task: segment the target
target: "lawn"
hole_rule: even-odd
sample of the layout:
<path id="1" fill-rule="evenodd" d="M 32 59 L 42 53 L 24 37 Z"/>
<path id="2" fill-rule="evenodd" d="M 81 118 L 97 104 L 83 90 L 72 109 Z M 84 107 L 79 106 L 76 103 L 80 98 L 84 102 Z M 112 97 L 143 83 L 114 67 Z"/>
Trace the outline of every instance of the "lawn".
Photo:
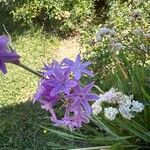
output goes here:
<path id="1" fill-rule="evenodd" d="M 43 129 L 40 126 L 40 125 L 48 127 L 50 124 L 48 113 L 42 110 L 38 104 L 32 105 L 32 97 L 36 90 L 37 85 L 39 80 L 39 78 L 16 66 L 9 64 L 8 67 L 8 74 L 4 75 L 0 74 L 0 134 L 0 149 L 3 150 L 9 149 L 14 150 L 45 150 L 51 148 L 45 143 L 49 142 L 53 142 L 58 141 L 56 143 L 63 142 L 54 135 L 53 136 L 49 134 Z M 35 29 L 25 32 L 20 35 L 16 33 L 12 36 L 13 46 L 22 57 L 21 59 L 23 63 L 29 66 L 34 69 L 39 70 L 43 66 L 43 62 L 50 62 L 52 58 L 54 58 L 56 54 L 55 49 L 59 47 L 59 42 L 58 38 L 46 35 L 39 30 L 33 30 Z"/>

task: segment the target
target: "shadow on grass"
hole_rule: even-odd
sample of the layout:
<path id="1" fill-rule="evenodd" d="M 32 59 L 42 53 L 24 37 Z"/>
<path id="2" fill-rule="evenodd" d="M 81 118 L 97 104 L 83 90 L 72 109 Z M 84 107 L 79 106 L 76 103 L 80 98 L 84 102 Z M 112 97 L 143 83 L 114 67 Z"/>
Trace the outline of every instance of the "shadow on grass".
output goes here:
<path id="1" fill-rule="evenodd" d="M 48 128 L 50 128 L 50 123 L 48 114 L 43 110 L 41 110 L 40 106 L 37 104 L 33 105 L 31 101 L 27 101 L 29 102 L 19 104 L 19 105 L 5 107 L 0 109 L 0 150 L 42 150 L 53 149 L 52 147 L 47 145 L 47 142 L 54 142 L 52 143 L 63 145 L 68 143 L 65 139 L 59 138 L 59 137 L 48 132 L 44 132 L 44 129 L 39 126 L 44 126 Z M 70 145 L 69 142 L 68 145 Z"/>

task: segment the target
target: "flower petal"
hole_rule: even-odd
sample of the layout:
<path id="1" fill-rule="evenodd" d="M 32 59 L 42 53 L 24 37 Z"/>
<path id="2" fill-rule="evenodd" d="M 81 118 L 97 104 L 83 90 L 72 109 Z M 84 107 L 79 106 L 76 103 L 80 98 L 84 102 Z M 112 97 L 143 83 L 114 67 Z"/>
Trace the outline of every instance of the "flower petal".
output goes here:
<path id="1" fill-rule="evenodd" d="M 81 77 L 81 71 L 79 69 L 78 71 L 74 72 L 74 76 L 76 80 L 79 80 Z"/>
<path id="2" fill-rule="evenodd" d="M 77 82 L 73 80 L 67 80 L 65 84 L 66 87 L 75 87 L 77 84 Z"/>
<path id="3" fill-rule="evenodd" d="M 88 61 L 88 62 L 83 63 L 82 66 L 84 68 L 92 64 L 92 63 Z"/>
<path id="4" fill-rule="evenodd" d="M 91 90 L 94 85 L 94 82 L 91 82 L 91 83 L 87 85 L 83 88 L 83 92 L 86 93 L 87 93 Z"/>
<path id="5" fill-rule="evenodd" d="M 70 66 L 74 64 L 75 63 L 71 60 L 67 58 L 64 58 L 62 62 L 62 65 L 64 63 Z"/>
<path id="6" fill-rule="evenodd" d="M 86 69 L 82 69 L 82 72 L 92 77 L 94 76 L 93 72 Z"/>
<path id="7" fill-rule="evenodd" d="M 92 109 L 87 100 L 82 100 L 81 104 L 82 104 L 87 114 L 90 115 L 92 111 Z"/>
<path id="8" fill-rule="evenodd" d="M 57 86 L 54 88 L 53 89 L 50 93 L 50 96 L 54 96 L 58 94 L 60 92 L 61 88 L 61 86 Z"/>
<path id="9" fill-rule="evenodd" d="M 80 64 L 81 62 L 81 58 L 79 54 L 78 54 L 75 61 L 76 64 Z"/>
<path id="10" fill-rule="evenodd" d="M 86 95 L 86 98 L 91 101 L 94 100 L 94 101 L 100 98 L 99 97 L 99 96 L 95 94 L 90 94 Z"/>
<path id="11" fill-rule="evenodd" d="M 9 38 L 7 36 L 3 35 L 1 36 L 0 37 L 0 51 L 5 51 L 7 49 L 7 45 L 9 41 Z"/>
<path id="12" fill-rule="evenodd" d="M 1 69 L 3 73 L 6 74 L 7 72 L 6 66 L 5 65 L 3 61 L 1 59 L 0 61 L 0 71 Z"/>

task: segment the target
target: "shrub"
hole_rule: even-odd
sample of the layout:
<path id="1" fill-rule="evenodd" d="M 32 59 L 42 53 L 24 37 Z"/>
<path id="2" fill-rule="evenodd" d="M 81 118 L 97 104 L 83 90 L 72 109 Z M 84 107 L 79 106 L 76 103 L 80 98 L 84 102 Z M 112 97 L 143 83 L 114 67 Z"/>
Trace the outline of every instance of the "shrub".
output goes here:
<path id="1" fill-rule="evenodd" d="M 25 23 L 26 24 L 30 24 L 37 23 L 45 26 L 49 26 L 51 25 L 55 26 L 55 29 L 58 25 L 59 29 L 59 30 L 67 32 L 72 31 L 78 31 L 79 28 L 87 25 L 88 22 L 91 21 L 91 17 L 94 11 L 93 8 L 93 1 L 91 0 L 50 0 L 52 1 L 47 0 L 39 1 L 40 0 L 28 1 L 29 0 L 24 1 L 20 1 L 16 0 L 17 1 L 13 1 L 7 2 L 6 8 L 11 10 L 12 15 L 13 13 L 13 18 L 17 21 L 21 21 Z"/>

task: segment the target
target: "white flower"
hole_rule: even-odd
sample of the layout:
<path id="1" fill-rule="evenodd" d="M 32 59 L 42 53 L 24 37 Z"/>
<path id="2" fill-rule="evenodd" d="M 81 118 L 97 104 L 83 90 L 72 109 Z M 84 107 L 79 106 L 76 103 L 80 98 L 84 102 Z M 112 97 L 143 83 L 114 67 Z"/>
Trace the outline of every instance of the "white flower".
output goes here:
<path id="1" fill-rule="evenodd" d="M 101 40 L 103 36 L 108 34 L 112 36 L 113 36 L 117 33 L 115 31 L 105 27 L 101 28 L 100 28 L 96 34 L 96 37 L 95 42 L 97 42 L 101 41 Z"/>
<path id="2" fill-rule="evenodd" d="M 92 112 L 94 115 L 98 115 L 102 110 L 101 101 L 98 100 L 96 101 L 92 104 Z"/>
<path id="3" fill-rule="evenodd" d="M 133 95 L 128 96 L 124 94 L 123 93 L 118 101 L 119 106 L 120 105 L 124 105 L 125 106 L 130 107 L 132 102 L 133 96 Z"/>
<path id="4" fill-rule="evenodd" d="M 104 108 L 104 114 L 106 118 L 110 120 L 114 120 L 116 116 L 118 113 L 118 112 L 117 108 L 109 107 L 108 108 Z"/>
<path id="5" fill-rule="evenodd" d="M 93 115 L 98 115 L 102 110 L 102 106 L 100 104 L 99 107 L 94 108 L 92 112 Z"/>
<path id="6" fill-rule="evenodd" d="M 144 105 L 143 104 L 138 102 L 139 101 L 134 101 L 133 99 L 132 104 L 131 111 L 135 112 L 139 113 L 137 112 L 142 112 L 144 108 Z"/>
<path id="7" fill-rule="evenodd" d="M 150 33 L 146 33 L 148 34 L 144 34 L 145 39 L 146 38 L 150 38 Z"/>
<path id="8" fill-rule="evenodd" d="M 143 30 L 139 28 L 135 29 L 134 29 L 132 33 L 135 35 L 142 35 L 143 34 Z"/>
<path id="9" fill-rule="evenodd" d="M 132 14 L 132 18 L 135 20 L 141 17 L 142 14 L 141 13 L 139 10 L 135 10 Z"/>
<path id="10" fill-rule="evenodd" d="M 144 109 L 144 105 L 143 104 L 138 102 L 138 101 L 133 100 L 133 95 L 128 96 L 114 88 L 111 88 L 111 89 L 103 94 L 100 94 L 99 97 L 100 97 L 99 100 L 95 101 L 92 106 L 93 112 L 91 112 L 95 115 L 97 115 L 103 110 L 102 105 L 103 102 L 110 104 L 115 104 L 116 106 L 116 108 L 111 107 L 105 108 L 104 109 L 104 114 L 106 118 L 110 120 L 114 120 L 117 114 L 120 113 L 124 118 L 129 120 L 134 117 L 134 116 L 133 112 L 137 112 L 136 113 L 140 112 Z"/>
<path id="11" fill-rule="evenodd" d="M 102 29 L 101 27 L 97 33 L 98 34 L 101 36 L 108 34 L 110 31 L 110 29 L 103 27 Z"/>
<path id="12" fill-rule="evenodd" d="M 147 52 L 148 51 L 145 45 L 143 44 L 140 45 L 141 50 L 144 50 L 142 51 Z"/>
<path id="13" fill-rule="evenodd" d="M 125 46 L 124 46 L 120 43 L 112 43 L 111 45 L 113 50 L 120 50 L 125 48 Z"/>
<path id="14" fill-rule="evenodd" d="M 100 95 L 100 100 L 101 98 L 103 102 L 104 101 L 111 103 L 116 103 L 118 96 L 117 98 L 117 94 L 116 89 L 112 88 L 110 90 L 105 93 L 101 96 Z"/>
<path id="15" fill-rule="evenodd" d="M 134 117 L 131 113 L 131 108 L 130 110 L 129 106 L 125 105 L 119 105 L 119 111 L 120 113 L 124 118 L 129 120 Z"/>
<path id="16" fill-rule="evenodd" d="M 97 42 L 101 41 L 102 38 L 97 32 L 95 42 Z"/>

